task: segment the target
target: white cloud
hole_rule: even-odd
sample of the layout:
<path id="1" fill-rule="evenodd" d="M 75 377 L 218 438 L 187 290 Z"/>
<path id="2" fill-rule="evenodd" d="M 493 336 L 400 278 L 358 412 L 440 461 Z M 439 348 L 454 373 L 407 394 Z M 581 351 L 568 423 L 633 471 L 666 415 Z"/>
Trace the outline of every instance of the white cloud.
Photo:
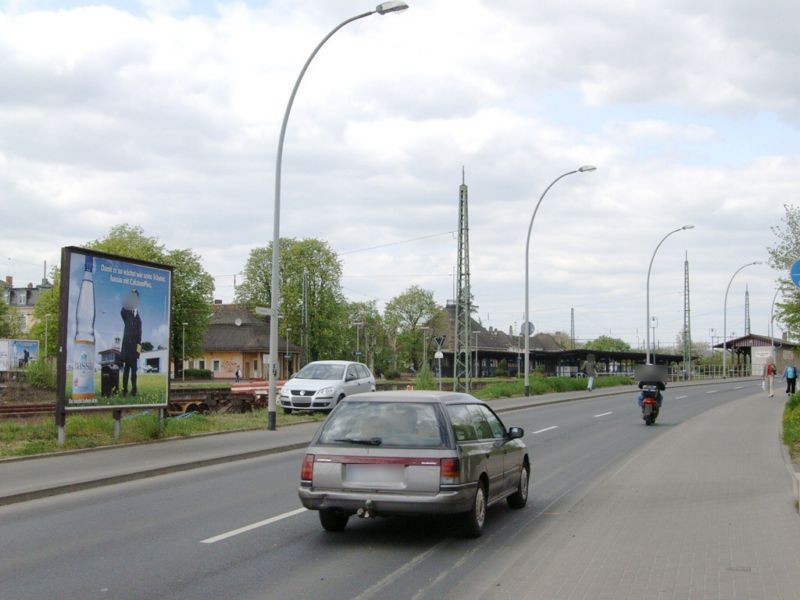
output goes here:
<path id="1" fill-rule="evenodd" d="M 649 255 L 661 234 L 688 221 L 698 226 L 666 243 L 654 268 L 654 306 L 669 342 L 682 322 L 683 249 L 690 253 L 696 332 L 717 326 L 726 278 L 743 262 L 763 258 L 784 203 L 798 201 L 798 142 L 798 52 L 791 23 L 798 6 L 787 1 L 773 14 L 744 2 L 704 3 L 491 2 L 417 2 L 405 14 L 371 18 L 349 25 L 318 54 L 302 85 L 289 123 L 284 168 L 282 231 L 286 236 L 323 236 L 339 251 L 454 230 L 462 164 L 469 182 L 473 281 L 482 318 L 501 328 L 521 318 L 523 240 L 533 203 L 552 178 L 583 163 L 598 164 L 598 172 L 568 177 L 551 190 L 536 221 L 532 246 L 534 315 L 539 329 L 567 328 L 570 306 L 576 306 L 581 337 L 613 332 L 633 341 L 643 319 L 643 281 Z M 319 39 L 338 21 L 363 7 L 357 2 L 276 2 L 264 7 L 221 3 L 205 14 L 181 0 L 143 4 L 144 15 L 104 6 L 31 11 L 10 4 L 0 18 L 0 257 L 16 278 L 38 280 L 41 260 L 56 261 L 59 247 L 98 238 L 117 222 L 137 223 L 171 247 L 194 247 L 217 278 L 219 296 L 230 300 L 234 273 L 240 272 L 250 248 L 270 240 L 273 163 L 280 118 L 298 69 Z M 345 256 L 345 289 L 354 299 L 389 298 L 414 282 L 434 289 L 439 301 L 451 297 L 455 241 L 448 235 Z M 749 271 L 754 328 L 765 330 L 774 274 L 765 268 Z M 781 146 L 760 138 L 763 114 L 771 115 L 787 133 Z M 741 302 L 731 301 L 731 321 Z"/>

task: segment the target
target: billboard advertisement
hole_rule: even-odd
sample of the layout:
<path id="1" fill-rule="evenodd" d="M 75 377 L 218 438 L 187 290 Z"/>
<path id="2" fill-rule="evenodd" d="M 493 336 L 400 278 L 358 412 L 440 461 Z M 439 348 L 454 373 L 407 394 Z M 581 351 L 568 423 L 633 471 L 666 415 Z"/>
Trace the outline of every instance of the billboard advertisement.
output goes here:
<path id="1" fill-rule="evenodd" d="M 59 398 L 63 408 L 69 410 L 134 407 L 158 407 L 167 405 L 169 381 L 170 315 L 172 275 L 172 267 L 71 247 L 62 250 L 61 307 L 61 347 L 59 366 Z"/>
<path id="2" fill-rule="evenodd" d="M 37 360 L 39 355 L 39 342 L 35 340 L 3 339 L 0 342 L 0 371 L 24 370 L 30 362 Z"/>

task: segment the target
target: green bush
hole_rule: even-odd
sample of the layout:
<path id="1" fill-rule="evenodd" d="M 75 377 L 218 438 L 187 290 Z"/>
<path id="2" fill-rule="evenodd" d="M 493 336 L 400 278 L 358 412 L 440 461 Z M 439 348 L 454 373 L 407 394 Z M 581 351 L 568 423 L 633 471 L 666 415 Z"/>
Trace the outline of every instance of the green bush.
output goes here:
<path id="1" fill-rule="evenodd" d="M 784 411 L 783 420 L 783 442 L 788 448 L 793 462 L 797 462 L 800 457 L 800 394 L 795 394 L 788 400 Z"/>
<path id="2" fill-rule="evenodd" d="M 498 364 L 498 366 L 495 371 L 495 376 L 504 377 L 508 375 L 508 363 L 506 359 L 502 359 Z"/>
<path id="3" fill-rule="evenodd" d="M 55 370 L 49 362 L 43 359 L 39 359 L 34 361 L 29 362 L 25 369 L 25 381 L 32 386 L 36 388 L 48 390 L 55 390 L 56 386 L 56 377 Z"/>
<path id="4" fill-rule="evenodd" d="M 184 373 L 186 378 L 201 379 L 212 379 L 213 374 L 211 370 L 205 369 L 198 369 L 193 368 L 189 369 L 185 369 Z"/>
<path id="5" fill-rule="evenodd" d="M 546 377 L 538 375 L 530 378 L 530 389 L 531 395 L 539 395 L 547 393 L 586 390 L 587 382 L 585 378 L 559 377 Z M 518 397 L 524 395 L 524 383 L 521 379 L 510 382 L 494 383 L 486 386 L 475 394 L 479 399 L 490 400 L 505 397 Z M 633 384 L 633 380 L 626 376 L 604 376 L 596 379 L 594 387 L 599 388 Z"/>
<path id="6" fill-rule="evenodd" d="M 399 371 L 395 370 L 388 370 L 383 373 L 385 380 L 394 380 L 399 379 L 401 375 Z"/>
<path id="7" fill-rule="evenodd" d="M 434 390 L 437 388 L 437 384 L 431 370 L 427 368 L 424 368 L 418 372 L 415 378 L 414 386 L 415 390 Z"/>

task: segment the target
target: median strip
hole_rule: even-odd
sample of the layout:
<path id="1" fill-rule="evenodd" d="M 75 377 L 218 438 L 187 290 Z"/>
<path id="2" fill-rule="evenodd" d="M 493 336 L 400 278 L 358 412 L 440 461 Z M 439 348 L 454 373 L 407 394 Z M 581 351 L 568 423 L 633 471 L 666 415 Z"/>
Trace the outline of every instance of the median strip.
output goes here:
<path id="1" fill-rule="evenodd" d="M 201 543 L 208 544 L 212 544 L 261 527 L 268 525 L 308 511 L 306 508 L 299 508 L 255 523 L 208 538 L 201 541 Z"/>

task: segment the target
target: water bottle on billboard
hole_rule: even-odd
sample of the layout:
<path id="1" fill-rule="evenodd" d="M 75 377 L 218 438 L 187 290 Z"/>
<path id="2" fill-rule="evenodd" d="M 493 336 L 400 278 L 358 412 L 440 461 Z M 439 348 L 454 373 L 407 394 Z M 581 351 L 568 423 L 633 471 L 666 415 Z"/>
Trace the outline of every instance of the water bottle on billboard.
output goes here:
<path id="1" fill-rule="evenodd" d="M 95 306 L 93 272 L 93 257 L 86 255 L 84 270 L 79 292 L 76 310 L 76 325 L 74 343 L 72 401 L 78 403 L 92 403 L 96 402 L 94 375 L 95 341 Z"/>

